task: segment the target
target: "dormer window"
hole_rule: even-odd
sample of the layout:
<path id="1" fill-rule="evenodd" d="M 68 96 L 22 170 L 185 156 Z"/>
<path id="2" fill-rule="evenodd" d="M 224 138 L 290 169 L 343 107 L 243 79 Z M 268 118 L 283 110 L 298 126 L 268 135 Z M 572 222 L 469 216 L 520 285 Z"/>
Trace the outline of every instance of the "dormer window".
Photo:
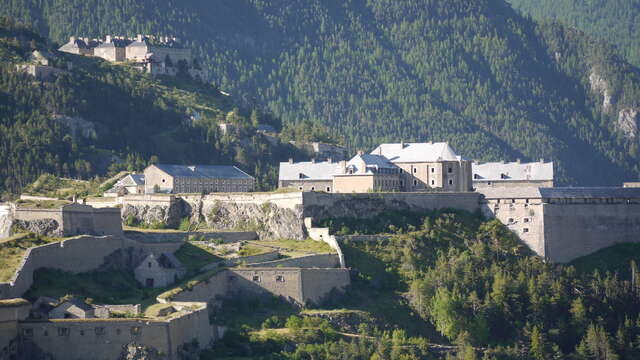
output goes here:
<path id="1" fill-rule="evenodd" d="M 508 177 L 506 174 L 502 173 L 501 174 L 501 179 L 507 179 Z"/>
<path id="2" fill-rule="evenodd" d="M 299 179 L 304 179 L 304 177 L 305 177 L 303 173 L 299 173 Z"/>
<path id="3" fill-rule="evenodd" d="M 478 179 L 481 177 L 477 174 L 472 175 L 474 176 L 474 179 Z"/>

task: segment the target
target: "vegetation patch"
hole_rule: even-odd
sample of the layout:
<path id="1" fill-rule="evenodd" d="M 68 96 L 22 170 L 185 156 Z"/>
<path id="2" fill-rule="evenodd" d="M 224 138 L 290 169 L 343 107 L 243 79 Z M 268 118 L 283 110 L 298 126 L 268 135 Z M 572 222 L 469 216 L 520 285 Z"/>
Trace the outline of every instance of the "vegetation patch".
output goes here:
<path id="1" fill-rule="evenodd" d="M 174 254 L 187 269 L 187 274 L 194 275 L 198 273 L 203 266 L 216 262 L 220 262 L 224 259 L 216 255 L 216 253 L 210 248 L 206 246 L 187 242 L 180 247 Z"/>
<path id="2" fill-rule="evenodd" d="M 1 243 L 0 244 L 0 282 L 6 282 L 12 279 L 16 271 L 21 264 L 28 249 L 34 247 L 51 243 L 59 242 L 63 239 L 46 237 L 36 234 L 31 233 L 27 234 L 22 234 Z"/>
<path id="3" fill-rule="evenodd" d="M 268 241 L 249 241 L 250 244 L 262 245 L 273 250 L 273 248 L 284 249 L 283 254 L 294 256 L 323 253 L 332 253 L 336 252 L 327 243 L 310 239 L 303 240 L 283 239 L 278 240 Z"/>
<path id="4" fill-rule="evenodd" d="M 596 270 L 603 274 L 607 272 L 616 273 L 623 279 L 630 280 L 632 277 L 631 269 L 632 269 L 631 263 L 640 264 L 640 244 L 634 243 L 624 243 L 615 245 L 598 251 L 592 254 L 573 260 L 569 265 L 574 266 L 578 274 L 589 275 L 593 274 Z M 637 271 L 636 265 L 636 276 L 640 276 Z"/>

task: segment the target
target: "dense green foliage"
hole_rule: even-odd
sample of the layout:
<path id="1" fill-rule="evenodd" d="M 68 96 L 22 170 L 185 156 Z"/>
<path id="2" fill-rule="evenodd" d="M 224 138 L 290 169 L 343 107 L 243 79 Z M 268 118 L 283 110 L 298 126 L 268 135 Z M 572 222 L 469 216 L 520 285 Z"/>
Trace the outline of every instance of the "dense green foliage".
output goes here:
<path id="1" fill-rule="evenodd" d="M 617 45 L 621 53 L 625 55 L 633 65 L 640 65 L 640 0 L 614 0 L 592 1 L 570 0 L 507 0 L 516 8 L 537 19 L 554 19 L 575 27 L 595 37 L 600 38 Z"/>
<path id="2" fill-rule="evenodd" d="M 560 184 L 618 184 L 624 179 L 638 179 L 638 138 L 625 140 L 615 126 L 618 110 L 638 106 L 638 70 L 627 65 L 605 43 L 597 43 L 578 32 L 553 24 L 539 24 L 517 14 L 504 0 L 409 0 L 405 1 L 375 0 L 323 1 L 223 0 L 212 3 L 204 0 L 110 0 L 3 0 L 1 10 L 32 25 L 61 44 L 71 35 L 94 36 L 143 33 L 174 35 L 184 40 L 209 68 L 214 82 L 244 103 L 257 103 L 283 120 L 284 125 L 307 121 L 325 124 L 352 149 L 369 147 L 382 141 L 447 140 L 463 155 L 484 160 L 504 158 L 555 159 Z M 588 77 L 594 71 L 606 79 L 615 98 L 612 110 L 601 112 L 602 95 L 592 92 Z"/>
<path id="3" fill-rule="evenodd" d="M 273 188 L 277 177 L 276 163 L 293 155 L 295 151 L 292 147 L 270 142 L 263 136 L 255 132 L 255 126 L 261 123 L 271 123 L 278 127 L 274 119 L 255 110 L 240 110 L 214 87 L 183 78 L 153 78 L 128 65 L 113 65 L 99 59 L 58 53 L 50 48 L 46 41 L 27 29 L 7 19 L 2 19 L 0 25 L 0 53 L 2 64 L 0 68 L 0 193 L 8 191 L 15 193 L 43 173 L 86 179 L 99 174 L 114 173 L 120 170 L 139 171 L 152 162 L 219 164 L 235 164 L 257 176 L 260 189 Z M 46 54 L 51 65 L 63 69 L 72 69 L 48 81 L 36 81 L 28 75 L 16 71 L 15 64 L 24 63 L 35 48 Z M 222 135 L 217 124 L 223 121 L 233 123 L 233 131 Z"/>

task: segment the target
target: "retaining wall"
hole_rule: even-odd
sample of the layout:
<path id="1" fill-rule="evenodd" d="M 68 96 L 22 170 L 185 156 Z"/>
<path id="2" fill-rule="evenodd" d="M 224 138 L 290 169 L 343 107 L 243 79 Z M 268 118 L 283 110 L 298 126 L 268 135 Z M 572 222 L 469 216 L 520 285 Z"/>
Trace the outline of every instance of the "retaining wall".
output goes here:
<path id="1" fill-rule="evenodd" d="M 303 193 L 303 216 L 312 218 L 317 221 L 327 218 L 352 217 L 357 218 L 370 218 L 384 211 L 395 210 L 428 211 L 449 208 L 473 212 L 479 210 L 480 194 L 472 192 L 456 193 L 364 193 L 342 194 L 332 194 L 313 192 Z"/>
<path id="2" fill-rule="evenodd" d="M 208 346 L 214 339 L 214 331 L 209 324 L 208 313 L 205 304 L 200 304 L 201 308 L 190 313 L 168 320 L 133 319 L 85 320 L 54 320 L 33 322 L 29 321 L 19 322 L 19 331 L 23 342 L 32 343 L 56 359 L 84 359 L 107 360 L 118 359 L 126 345 L 133 344 L 151 347 L 163 355 L 164 359 L 171 360 L 178 359 L 178 348 L 184 344 L 196 339 L 202 348 Z"/>
<path id="3" fill-rule="evenodd" d="M 307 268 L 334 268 L 340 265 L 338 254 L 315 254 L 313 255 L 283 259 L 257 263 L 248 263 L 245 267 L 260 267 L 264 268 L 271 267 L 284 267 Z"/>
<path id="4" fill-rule="evenodd" d="M 106 256 L 123 247 L 124 241 L 122 237 L 108 236 L 99 237 L 87 236 L 81 236 L 67 240 L 27 249 L 23 262 L 10 282 L 0 284 L 0 299 L 20 297 L 30 288 L 33 282 L 33 272 L 40 268 L 51 268 L 74 273 L 86 272 L 97 269 L 103 263 Z"/>
<path id="5" fill-rule="evenodd" d="M 0 307 L 0 359 L 10 359 L 8 346 L 18 335 L 18 321 L 26 319 L 31 311 L 31 304 L 27 303 L 28 304 L 8 307 Z"/>
<path id="6" fill-rule="evenodd" d="M 609 204 L 605 203 L 595 204 L 551 204 L 545 203 L 543 207 L 544 219 L 544 254 L 549 261 L 556 262 L 568 262 L 576 258 L 590 254 L 598 250 L 620 243 L 635 243 L 640 242 L 640 204 Z"/>

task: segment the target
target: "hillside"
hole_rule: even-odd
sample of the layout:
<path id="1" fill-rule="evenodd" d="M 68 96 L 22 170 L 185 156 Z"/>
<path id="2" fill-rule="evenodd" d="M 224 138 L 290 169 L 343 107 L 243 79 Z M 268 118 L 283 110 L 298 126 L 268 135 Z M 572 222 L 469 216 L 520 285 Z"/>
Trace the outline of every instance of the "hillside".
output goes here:
<path id="1" fill-rule="evenodd" d="M 551 19 L 563 22 L 584 31 L 594 37 L 603 39 L 617 46 L 620 52 L 635 65 L 640 65 L 640 28 L 638 24 L 640 19 L 640 0 L 615 0 L 593 1 L 565 0 L 507 0 L 516 8 L 536 19 Z"/>
<path id="2" fill-rule="evenodd" d="M 640 177 L 637 126 L 639 71 L 625 63 L 608 44 L 597 42 L 577 31 L 554 24 L 540 24 L 518 15 L 504 0 L 415 0 L 401 1 L 378 0 L 329 3 L 324 1 L 222 0 L 212 4 L 204 0 L 115 0 L 3 0 L 2 11 L 31 25 L 61 44 L 71 35 L 101 36 L 107 33 L 133 35 L 137 33 L 170 34 L 184 40 L 208 67 L 214 83 L 243 103 L 260 105 L 289 125 L 305 120 L 326 125 L 352 149 L 369 148 L 382 141 L 447 140 L 464 156 L 483 160 L 510 159 L 536 160 L 542 157 L 556 161 L 559 184 L 615 184 Z"/>
<path id="3" fill-rule="evenodd" d="M 229 98 L 210 85 L 199 83 L 185 77 L 168 78 L 153 78 L 128 65 L 114 65 L 99 59 L 60 53 L 46 40 L 22 25 L 3 19 L 0 24 L 0 116 L 0 193 L 16 193 L 44 172 L 59 176 L 86 179 L 99 175 L 113 174 L 121 170 L 141 170 L 150 162 L 158 161 L 176 163 L 235 164 L 257 176 L 260 190 L 273 188 L 277 177 L 277 163 L 295 155 L 296 150 L 277 141 L 271 142 L 255 131 L 255 124 L 267 122 L 279 128 L 277 120 L 254 109 L 248 108 L 239 109 Z M 19 65 L 32 63 L 29 58 L 34 50 L 39 51 L 61 74 L 53 78 L 39 80 L 16 69 Z M 234 130 L 225 135 L 220 132 L 217 123 L 225 121 L 235 124 Z"/>

